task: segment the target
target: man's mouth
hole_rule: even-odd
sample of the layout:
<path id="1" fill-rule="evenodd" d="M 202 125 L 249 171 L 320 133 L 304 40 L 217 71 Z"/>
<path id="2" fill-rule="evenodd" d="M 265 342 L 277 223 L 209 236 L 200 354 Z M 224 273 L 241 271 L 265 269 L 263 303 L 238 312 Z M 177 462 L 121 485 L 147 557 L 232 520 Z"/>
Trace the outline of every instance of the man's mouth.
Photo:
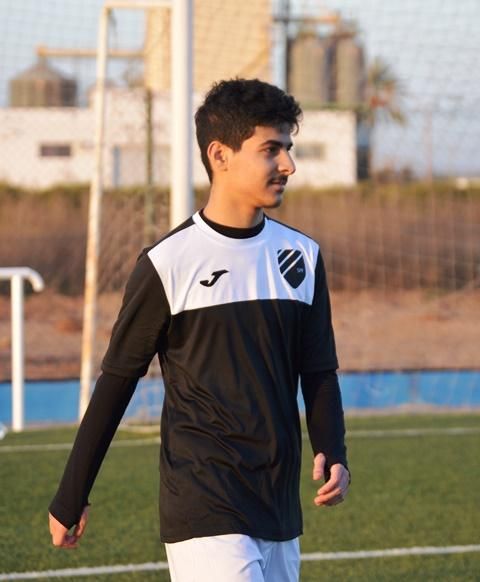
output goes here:
<path id="1" fill-rule="evenodd" d="M 287 182 L 287 178 L 283 177 L 278 177 L 280 178 L 274 178 L 269 181 L 270 184 L 279 185 L 283 187 L 286 186 Z"/>

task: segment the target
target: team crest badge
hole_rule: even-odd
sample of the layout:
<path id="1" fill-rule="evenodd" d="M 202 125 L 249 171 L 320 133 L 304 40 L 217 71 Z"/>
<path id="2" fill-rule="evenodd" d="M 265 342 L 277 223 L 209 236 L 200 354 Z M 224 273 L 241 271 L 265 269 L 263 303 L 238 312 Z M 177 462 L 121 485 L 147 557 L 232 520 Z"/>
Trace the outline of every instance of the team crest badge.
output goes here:
<path id="1" fill-rule="evenodd" d="M 295 289 L 302 283 L 306 275 L 306 270 L 303 256 L 301 251 L 292 249 L 281 249 L 277 251 L 278 264 L 281 273 L 288 283 Z"/>

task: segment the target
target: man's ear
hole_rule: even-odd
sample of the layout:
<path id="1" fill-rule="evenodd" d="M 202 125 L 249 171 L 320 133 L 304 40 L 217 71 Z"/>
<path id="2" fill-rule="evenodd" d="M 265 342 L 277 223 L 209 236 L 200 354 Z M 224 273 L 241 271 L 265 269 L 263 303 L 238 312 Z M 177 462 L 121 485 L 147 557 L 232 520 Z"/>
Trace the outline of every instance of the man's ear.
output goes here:
<path id="1" fill-rule="evenodd" d="M 210 143 L 207 149 L 207 155 L 213 172 L 222 172 L 228 170 L 230 148 L 221 142 L 216 140 Z"/>

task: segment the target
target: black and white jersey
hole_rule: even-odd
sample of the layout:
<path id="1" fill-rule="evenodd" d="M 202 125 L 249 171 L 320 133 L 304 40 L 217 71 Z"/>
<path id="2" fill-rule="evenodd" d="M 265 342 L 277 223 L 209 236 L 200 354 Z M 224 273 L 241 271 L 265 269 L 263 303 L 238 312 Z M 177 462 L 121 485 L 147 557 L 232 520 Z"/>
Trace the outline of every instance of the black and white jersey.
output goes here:
<path id="1" fill-rule="evenodd" d="M 197 213 L 140 257 L 128 283 L 123 303 L 102 367 L 105 373 L 134 378 L 145 374 L 152 358 L 158 353 L 165 381 L 165 398 L 161 421 L 160 498 L 161 535 L 164 542 L 176 542 L 193 537 L 237 533 L 273 540 L 286 540 L 298 536 L 302 530 L 299 488 L 301 437 L 297 400 L 298 374 L 337 369 L 337 362 L 324 269 L 318 245 L 311 238 L 268 217 L 253 237 L 235 238 L 213 228 Z"/>

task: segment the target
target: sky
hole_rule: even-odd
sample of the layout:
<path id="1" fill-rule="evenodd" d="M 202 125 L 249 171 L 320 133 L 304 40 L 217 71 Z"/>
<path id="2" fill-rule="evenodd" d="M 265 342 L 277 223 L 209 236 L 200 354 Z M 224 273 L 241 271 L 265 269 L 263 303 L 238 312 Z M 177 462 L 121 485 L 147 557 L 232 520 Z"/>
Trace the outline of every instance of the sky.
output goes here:
<path id="1" fill-rule="evenodd" d="M 295 15 L 319 14 L 323 11 L 338 10 L 344 18 L 352 19 L 357 23 L 368 63 L 378 56 L 390 66 L 401 83 L 404 91 L 402 106 L 407 122 L 404 128 L 392 123 L 379 123 L 374 135 L 375 166 L 410 167 L 420 176 L 426 174 L 430 159 L 437 175 L 480 175 L 480 117 L 477 113 L 480 105 L 480 35 L 477 30 L 480 19 L 480 0 L 291 0 L 292 10 Z M 0 108 L 8 104 L 8 81 L 35 62 L 35 46 L 42 45 L 61 47 L 95 47 L 99 12 L 104 0 L 0 0 Z M 140 11 L 117 11 L 115 25 L 111 39 L 113 45 L 122 48 L 140 48 L 142 43 L 143 19 Z M 80 80 L 85 101 L 85 88 L 94 82 L 95 64 L 93 60 L 56 59 L 51 62 L 56 68 Z M 126 63 L 118 63 L 110 69 L 111 74 L 118 77 L 123 73 Z"/>

